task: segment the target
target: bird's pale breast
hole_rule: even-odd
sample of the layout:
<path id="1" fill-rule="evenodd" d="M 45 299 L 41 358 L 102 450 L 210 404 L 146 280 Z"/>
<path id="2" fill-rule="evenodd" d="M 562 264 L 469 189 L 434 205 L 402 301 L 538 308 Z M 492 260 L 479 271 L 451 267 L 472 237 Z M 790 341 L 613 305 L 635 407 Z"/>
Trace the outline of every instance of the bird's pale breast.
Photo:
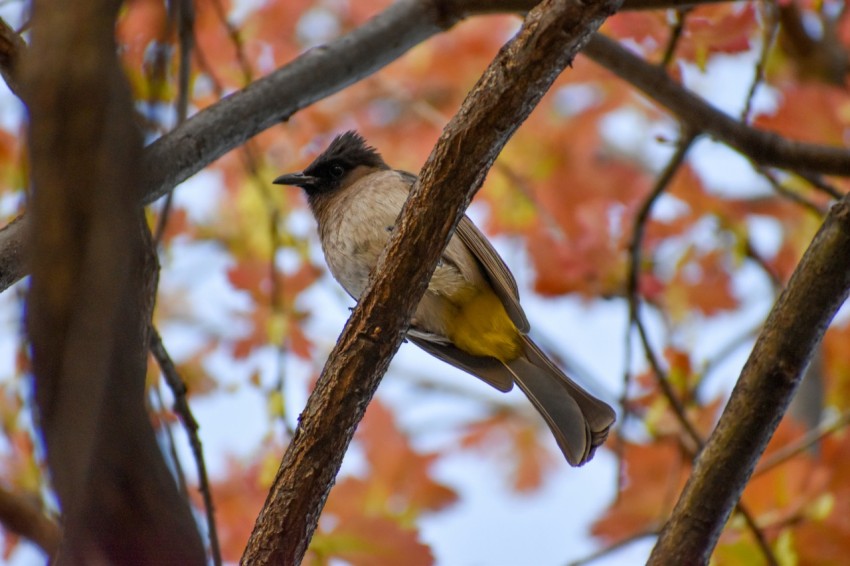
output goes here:
<path id="1" fill-rule="evenodd" d="M 324 209 L 321 216 L 324 220 L 318 227 L 325 258 L 333 276 L 353 298 L 358 298 L 364 290 L 370 274 L 391 233 L 393 226 L 409 192 L 409 183 L 396 171 L 380 171 L 357 180 L 341 194 L 321 205 Z M 484 283 L 478 263 L 458 238 L 453 237 L 433 275 L 426 293 L 414 317 L 415 325 L 438 334 L 445 334 L 445 321 L 452 318 L 458 302 L 467 299 L 473 287 Z"/>
<path id="2" fill-rule="evenodd" d="M 360 179 L 327 205 L 328 209 L 323 216 L 326 220 L 319 227 L 322 246 L 326 260 L 333 276 L 354 298 L 358 298 L 364 289 L 370 273 L 389 237 L 393 226 L 408 194 L 398 175 L 391 171 L 381 171 Z"/>

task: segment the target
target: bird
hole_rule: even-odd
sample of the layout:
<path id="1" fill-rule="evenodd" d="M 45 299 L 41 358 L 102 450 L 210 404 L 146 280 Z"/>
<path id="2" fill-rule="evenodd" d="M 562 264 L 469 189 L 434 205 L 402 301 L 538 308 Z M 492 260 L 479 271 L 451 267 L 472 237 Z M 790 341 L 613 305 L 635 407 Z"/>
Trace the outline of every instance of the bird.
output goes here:
<path id="1" fill-rule="evenodd" d="M 528 335 L 531 326 L 520 304 L 518 288 L 511 271 L 482 232 L 464 214 L 441 257 L 412 318 L 405 338 L 430 354 L 477 377 L 503 393 L 511 390 L 516 383 L 543 418 L 570 466 L 580 466 L 589 461 L 606 438 L 616 418 L 612 408 L 580 387 L 553 363 Z M 331 274 L 356 302 L 363 292 L 392 231 L 399 214 L 417 177 L 411 173 L 391 168 L 376 149 L 354 130 L 339 134 L 303 171 L 278 176 L 273 184 L 301 187 L 317 224 L 321 246 Z"/>

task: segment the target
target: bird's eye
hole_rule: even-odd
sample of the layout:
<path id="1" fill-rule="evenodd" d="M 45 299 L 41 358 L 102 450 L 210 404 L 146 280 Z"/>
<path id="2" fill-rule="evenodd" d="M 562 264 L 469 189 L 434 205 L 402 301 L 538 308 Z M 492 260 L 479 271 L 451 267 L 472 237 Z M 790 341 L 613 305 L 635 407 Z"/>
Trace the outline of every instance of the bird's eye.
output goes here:
<path id="1" fill-rule="evenodd" d="M 340 179 L 344 175 L 345 171 L 342 166 L 337 164 L 338 165 L 333 165 L 330 169 L 330 173 L 332 177 L 336 179 Z"/>

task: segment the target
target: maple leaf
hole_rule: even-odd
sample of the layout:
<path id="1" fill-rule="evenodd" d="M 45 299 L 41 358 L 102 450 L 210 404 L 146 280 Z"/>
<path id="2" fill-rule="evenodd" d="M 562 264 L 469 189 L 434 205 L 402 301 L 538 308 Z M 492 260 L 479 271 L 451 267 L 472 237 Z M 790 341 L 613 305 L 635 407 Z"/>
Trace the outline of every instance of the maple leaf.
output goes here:
<path id="1" fill-rule="evenodd" d="M 345 517 L 337 521 L 333 521 L 333 529 L 329 532 L 320 531 L 314 536 L 304 562 L 305 565 L 324 564 L 340 560 L 353 566 L 369 566 L 377 564 L 395 564 L 402 563 L 413 566 L 426 566 L 434 563 L 434 558 L 429 547 L 421 542 L 416 532 L 401 526 L 397 521 L 383 517 Z"/>
<path id="2" fill-rule="evenodd" d="M 528 493 L 541 487 L 546 473 L 554 469 L 559 460 L 553 454 L 541 441 L 544 433 L 539 424 L 514 411 L 500 410 L 483 419 L 474 421 L 467 426 L 461 439 L 461 447 L 483 450 L 499 449 L 501 458 L 505 465 L 514 489 L 521 493 Z"/>
<path id="3" fill-rule="evenodd" d="M 711 250 L 705 253 L 694 246 L 690 246 L 680 261 L 680 265 L 665 290 L 664 302 L 667 310 L 675 321 L 684 319 L 692 309 L 702 314 L 710 316 L 725 310 L 731 310 L 738 306 L 738 300 L 734 295 L 730 273 L 727 263 L 727 254 L 721 250 Z"/>
<path id="4" fill-rule="evenodd" d="M 614 504 L 606 510 L 602 517 L 594 522 L 591 529 L 593 535 L 609 543 L 614 543 L 651 529 L 657 529 L 663 524 L 688 476 L 690 469 L 688 459 L 684 457 L 678 444 L 672 438 L 644 445 L 627 442 L 623 442 L 624 487 Z"/>
<path id="5" fill-rule="evenodd" d="M 225 471 L 217 477 L 211 479 L 211 491 L 217 518 L 218 533 L 223 559 L 227 562 L 237 562 L 242 555 L 255 523 L 256 518 L 266 500 L 271 483 L 277 470 L 284 447 L 273 439 L 268 439 L 251 457 L 244 460 L 228 455 L 225 459 Z M 198 489 L 191 489 L 190 493 L 193 503 L 198 509 L 202 509 L 203 503 Z"/>
<path id="6" fill-rule="evenodd" d="M 313 563 L 325 563 L 329 558 L 342 559 L 354 564 L 396 563 L 403 559 L 405 564 L 429 564 L 434 561 L 430 549 L 420 541 L 415 521 L 423 513 L 442 509 L 457 500 L 457 494 L 450 488 L 434 480 L 430 475 L 430 469 L 437 456 L 433 454 L 420 454 L 411 447 L 408 439 L 397 427 L 389 410 L 376 400 L 372 401 L 357 432 L 356 441 L 362 444 L 370 472 L 362 477 L 345 477 L 333 488 L 324 509 L 317 533 L 310 547 Z"/>

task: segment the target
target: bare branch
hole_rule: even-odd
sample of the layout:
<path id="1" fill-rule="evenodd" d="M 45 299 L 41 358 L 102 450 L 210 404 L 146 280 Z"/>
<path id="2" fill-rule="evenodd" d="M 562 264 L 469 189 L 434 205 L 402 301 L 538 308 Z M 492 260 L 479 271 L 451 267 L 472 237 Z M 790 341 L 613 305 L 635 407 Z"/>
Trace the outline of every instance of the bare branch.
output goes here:
<path id="1" fill-rule="evenodd" d="M 715 430 L 697 460 L 692 474 L 648 562 L 653 565 L 706 563 L 726 522 L 791 399 L 811 356 L 838 308 L 846 300 L 850 286 L 850 271 L 846 259 L 850 254 L 850 197 L 845 197 L 832 208 L 770 314 Z"/>
<path id="2" fill-rule="evenodd" d="M 653 189 L 643 203 L 636 217 L 630 249 L 629 269 L 627 282 L 630 325 L 634 325 L 637 329 L 646 357 L 649 362 L 661 391 L 671 407 L 680 425 L 688 436 L 688 441 L 685 445 L 688 452 L 694 454 L 703 448 L 703 439 L 688 418 L 683 404 L 676 394 L 649 341 L 648 335 L 639 313 L 640 299 L 638 286 L 641 261 L 641 251 L 643 235 L 654 204 L 667 188 L 683 162 L 696 137 L 694 132 L 686 129 L 681 135 L 676 151 L 659 177 Z M 739 503 L 736 508 L 747 524 L 768 564 L 773 565 L 779 564 L 762 531 L 758 527 L 751 513 L 744 505 Z"/>
<path id="3" fill-rule="evenodd" d="M 529 13 L 521 30 L 499 53 L 467 97 L 457 115 L 450 121 L 423 169 L 402 212 L 388 244 L 378 262 L 372 279 L 335 347 L 302 416 L 248 544 L 242 562 L 253 564 L 298 564 L 302 559 L 353 433 L 392 357 L 401 343 L 411 315 L 454 228 L 502 147 L 592 33 L 617 6 L 614 2 L 581 3 L 546 0 Z M 406 293 L 392 292 L 405 287 Z"/>
<path id="4" fill-rule="evenodd" d="M 21 96 L 20 87 L 17 76 L 18 72 L 19 63 L 21 56 L 25 49 L 25 43 L 18 33 L 8 25 L 6 21 L 0 18 L 0 73 L 10 90 L 19 97 Z"/>
<path id="5" fill-rule="evenodd" d="M 740 120 L 745 123 L 749 123 L 754 97 L 757 90 L 763 81 L 768 60 L 769 55 L 773 49 L 779 28 L 778 9 L 777 3 L 773 0 L 759 3 L 759 7 L 764 21 L 762 35 L 762 43 L 758 60 L 754 70 L 753 78 L 745 98 L 745 104 L 740 116 Z"/>
<path id="6" fill-rule="evenodd" d="M 629 327 L 636 327 L 648 362 L 649 362 L 663 395 L 670 405 L 680 424 L 690 439 L 693 451 L 701 445 L 702 439 L 686 415 L 685 408 L 670 384 L 650 343 L 645 327 L 640 316 L 640 297 L 639 282 L 642 260 L 642 248 L 643 238 L 654 204 L 668 187 L 682 164 L 696 137 L 693 131 L 685 131 L 681 135 L 677 148 L 638 211 L 636 217 L 629 249 L 629 256 L 627 280 L 627 293 L 629 313 Z M 624 390 L 629 389 L 626 382 Z"/>
<path id="7" fill-rule="evenodd" d="M 150 318 L 152 314 L 158 266 L 139 202 L 139 167 L 143 143 L 134 123 L 131 95 L 116 54 L 114 27 L 120 0 L 34 0 L 32 42 L 24 64 L 23 82 L 30 113 L 29 137 L 33 184 L 28 239 L 33 274 L 27 301 L 27 327 L 32 347 L 32 362 L 40 429 L 46 449 L 46 458 L 63 516 L 63 541 L 58 563 L 77 564 L 141 562 L 203 564 L 205 557 L 195 523 L 166 466 L 144 406 L 144 386 Z"/>
<path id="8" fill-rule="evenodd" d="M 197 467 L 199 490 L 203 498 L 206 515 L 213 565 L 218 566 L 222 565 L 222 559 L 215 518 L 215 510 L 212 497 L 212 492 L 208 477 L 202 444 L 198 433 L 199 427 L 188 403 L 186 386 L 167 350 L 157 329 L 153 328 L 151 334 L 150 350 L 156 360 L 174 398 L 174 411 L 179 417 L 186 431 Z"/>
<path id="9" fill-rule="evenodd" d="M 776 134 L 751 127 L 718 110 L 674 81 L 662 70 L 648 63 L 614 41 L 597 33 L 588 44 L 582 53 L 639 89 L 675 114 L 680 121 L 701 132 L 705 132 L 737 150 L 757 163 L 797 171 L 842 175 L 850 175 L 850 152 L 845 148 L 831 147 L 792 141 Z"/>
<path id="10" fill-rule="evenodd" d="M 176 27 L 179 50 L 179 58 L 177 96 L 175 103 L 178 127 L 187 120 L 190 96 L 190 85 L 191 57 L 194 45 L 194 22 L 195 18 L 193 1 L 187 0 L 180 0 L 170 4 L 169 28 L 167 35 L 171 36 L 172 28 Z M 165 201 L 162 206 L 154 234 L 154 241 L 159 244 L 165 231 L 173 202 L 174 187 L 167 192 Z"/>
<path id="11" fill-rule="evenodd" d="M 582 558 L 568 563 L 568 566 L 583 566 L 605 557 L 612 553 L 643 539 L 651 537 L 656 537 L 659 531 L 650 529 L 644 531 L 638 532 L 609 545 Z"/>
<path id="12" fill-rule="evenodd" d="M 13 493 L 0 486 L 0 523 L 8 530 L 38 545 L 48 557 L 54 557 L 59 547 L 61 532 L 59 526 L 50 518 L 31 500 L 25 496 Z"/>

